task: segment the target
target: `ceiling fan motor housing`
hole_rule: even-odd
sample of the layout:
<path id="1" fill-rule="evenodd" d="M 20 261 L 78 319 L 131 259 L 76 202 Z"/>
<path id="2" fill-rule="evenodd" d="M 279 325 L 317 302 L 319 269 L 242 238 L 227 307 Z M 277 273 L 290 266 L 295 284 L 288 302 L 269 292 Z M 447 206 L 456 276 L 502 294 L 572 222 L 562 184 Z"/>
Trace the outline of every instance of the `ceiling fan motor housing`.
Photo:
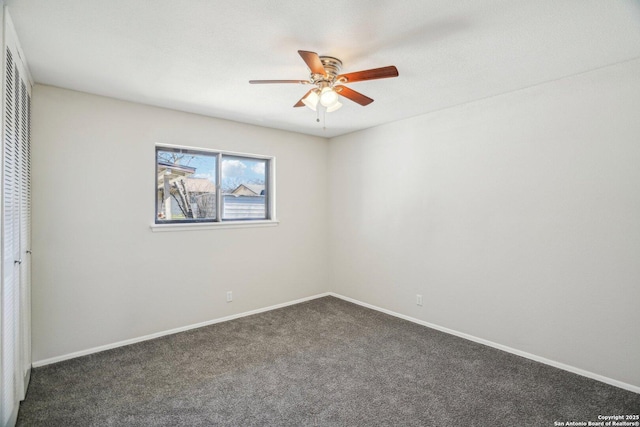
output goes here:
<path id="1" fill-rule="evenodd" d="M 323 83 L 323 82 L 327 85 L 332 85 L 335 81 L 337 76 L 339 75 L 342 68 L 342 61 L 334 57 L 326 56 L 319 56 L 320 60 L 325 70 L 326 75 L 311 73 L 311 80 L 314 84 Z M 324 85 L 320 85 L 321 88 Z"/>

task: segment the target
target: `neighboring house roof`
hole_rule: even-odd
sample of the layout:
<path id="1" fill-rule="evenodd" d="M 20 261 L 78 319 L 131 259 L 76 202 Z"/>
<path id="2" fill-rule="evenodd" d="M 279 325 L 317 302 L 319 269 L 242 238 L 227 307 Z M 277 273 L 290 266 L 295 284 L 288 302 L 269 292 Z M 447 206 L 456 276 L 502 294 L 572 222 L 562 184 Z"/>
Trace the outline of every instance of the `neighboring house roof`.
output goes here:
<path id="1" fill-rule="evenodd" d="M 185 186 L 187 191 L 191 193 L 216 193 L 216 185 L 207 178 L 200 178 L 190 177 L 196 172 L 196 168 L 192 167 L 164 162 L 158 162 L 158 188 L 162 188 L 165 179 L 168 177 L 172 185 L 177 181 L 184 181 Z"/>
<path id="2" fill-rule="evenodd" d="M 157 162 L 157 169 L 158 177 L 157 179 L 158 189 L 161 189 L 167 179 L 172 184 L 179 180 L 194 174 L 196 170 L 196 168 L 163 162 Z"/>
<path id="3" fill-rule="evenodd" d="M 237 188 L 232 191 L 231 194 L 242 194 L 247 195 L 247 190 L 254 195 L 264 195 L 265 185 L 255 184 L 240 184 Z"/>
<path id="4" fill-rule="evenodd" d="M 185 178 L 185 186 L 188 192 L 193 193 L 215 193 L 216 187 L 213 182 L 206 178 Z"/>
<path id="5" fill-rule="evenodd" d="M 166 172 L 168 168 L 171 173 L 183 175 L 189 175 L 195 173 L 196 169 L 197 168 L 186 166 L 165 162 L 158 162 L 158 172 Z"/>

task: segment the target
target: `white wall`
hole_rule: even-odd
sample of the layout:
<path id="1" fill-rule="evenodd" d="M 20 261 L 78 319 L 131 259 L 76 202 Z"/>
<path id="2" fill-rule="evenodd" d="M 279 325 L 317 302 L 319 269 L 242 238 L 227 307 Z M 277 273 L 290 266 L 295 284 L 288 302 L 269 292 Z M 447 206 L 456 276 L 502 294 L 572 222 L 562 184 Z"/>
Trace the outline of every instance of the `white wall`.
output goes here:
<path id="1" fill-rule="evenodd" d="M 640 309 L 640 59 L 530 88 L 332 139 L 329 152 L 330 212 L 330 263 L 332 291 L 399 313 L 636 386 L 640 386 Z M 416 294 L 424 295 L 424 307 L 416 306 Z"/>
<path id="2" fill-rule="evenodd" d="M 326 195 L 328 146 L 325 139 L 247 125 L 115 100 L 41 85 L 34 86 L 32 130 L 33 163 L 33 361 L 38 361 L 301 298 L 327 291 L 327 278 Z M 280 223 L 278 227 L 153 233 L 149 226 L 154 220 L 155 154 L 153 145 L 157 142 L 277 156 L 277 212 Z M 234 302 L 226 303 L 226 290 L 233 290 Z"/>

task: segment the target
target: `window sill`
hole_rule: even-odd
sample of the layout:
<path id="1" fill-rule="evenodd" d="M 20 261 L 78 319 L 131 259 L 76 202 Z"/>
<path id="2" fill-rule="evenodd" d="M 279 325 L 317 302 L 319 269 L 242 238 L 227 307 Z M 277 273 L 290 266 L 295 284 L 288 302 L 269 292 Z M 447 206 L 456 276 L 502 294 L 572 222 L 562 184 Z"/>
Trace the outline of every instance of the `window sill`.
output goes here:
<path id="1" fill-rule="evenodd" d="M 251 221 L 231 221 L 202 223 L 191 223 L 181 224 L 177 223 L 163 224 L 154 224 L 150 225 L 151 231 L 156 232 L 187 231 L 238 228 L 273 227 L 278 225 L 280 221 L 274 220 L 253 220 Z"/>

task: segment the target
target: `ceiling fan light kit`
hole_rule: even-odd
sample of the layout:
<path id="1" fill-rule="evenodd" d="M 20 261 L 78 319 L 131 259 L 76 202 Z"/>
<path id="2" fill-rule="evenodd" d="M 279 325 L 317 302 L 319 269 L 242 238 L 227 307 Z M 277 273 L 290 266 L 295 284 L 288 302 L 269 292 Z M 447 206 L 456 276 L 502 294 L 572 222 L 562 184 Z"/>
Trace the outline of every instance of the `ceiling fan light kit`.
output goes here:
<path id="1" fill-rule="evenodd" d="M 399 75 L 396 66 L 390 66 L 345 74 L 340 74 L 342 67 L 342 63 L 338 58 L 327 56 L 319 56 L 314 52 L 299 50 L 298 52 L 307 65 L 310 71 L 309 80 L 250 80 L 249 84 L 293 83 L 314 85 L 315 87 L 307 92 L 293 107 L 299 107 L 306 106 L 312 110 L 317 112 L 319 104 L 326 112 L 332 112 L 337 110 L 343 105 L 339 101 L 340 96 L 344 97 L 363 106 L 370 104 L 374 100 L 342 84 L 360 81 L 395 77 Z"/>
<path id="2" fill-rule="evenodd" d="M 312 110 L 316 111 L 319 98 L 318 94 L 315 90 L 311 90 L 301 99 L 302 103 Z"/>
<path id="3" fill-rule="evenodd" d="M 321 92 L 320 97 L 320 102 L 323 106 L 328 108 L 333 106 L 338 103 L 338 95 L 332 88 L 328 87 L 324 87 Z"/>
<path id="4" fill-rule="evenodd" d="M 342 103 L 338 102 L 335 102 L 332 106 L 328 107 L 327 108 L 327 112 L 332 112 L 337 110 L 342 107 Z"/>

